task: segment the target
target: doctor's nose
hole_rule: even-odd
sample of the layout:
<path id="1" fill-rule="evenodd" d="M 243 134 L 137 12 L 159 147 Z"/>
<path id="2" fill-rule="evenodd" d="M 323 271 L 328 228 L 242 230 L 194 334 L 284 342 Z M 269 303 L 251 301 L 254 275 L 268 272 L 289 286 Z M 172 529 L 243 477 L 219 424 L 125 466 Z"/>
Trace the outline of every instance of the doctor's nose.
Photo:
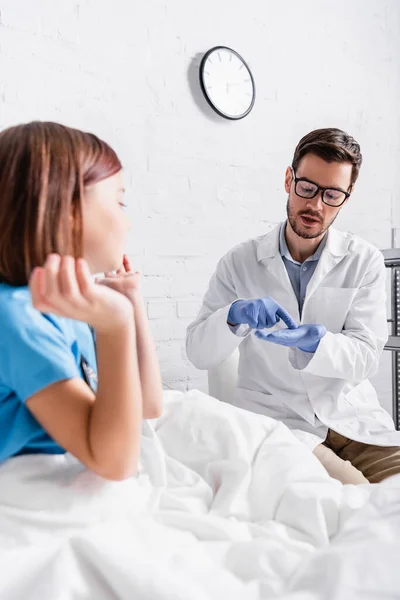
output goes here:
<path id="1" fill-rule="evenodd" d="M 322 211 L 324 204 L 322 199 L 322 195 L 323 191 L 319 190 L 317 195 L 313 198 L 308 199 L 307 202 L 307 207 L 314 210 Z"/>

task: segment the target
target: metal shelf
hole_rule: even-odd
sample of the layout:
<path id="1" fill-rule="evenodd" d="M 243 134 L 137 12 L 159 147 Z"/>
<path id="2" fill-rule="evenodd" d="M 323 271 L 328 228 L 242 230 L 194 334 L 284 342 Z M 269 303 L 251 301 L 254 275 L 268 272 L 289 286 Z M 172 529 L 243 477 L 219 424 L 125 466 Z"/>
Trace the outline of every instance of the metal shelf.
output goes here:
<path id="1" fill-rule="evenodd" d="M 386 267 L 391 269 L 391 318 L 387 321 L 391 323 L 391 334 L 384 349 L 392 352 L 392 388 L 393 410 L 393 418 L 395 423 L 396 429 L 400 430 L 400 248 L 382 250 Z"/>
<path id="2" fill-rule="evenodd" d="M 400 337 L 396 336 L 389 336 L 388 342 L 385 346 L 385 350 L 396 351 L 400 351 Z"/>
<path id="3" fill-rule="evenodd" d="M 390 267 L 388 268 L 400 266 L 400 248 L 391 248 L 393 249 L 381 250 L 381 251 L 384 257 L 386 267 Z"/>

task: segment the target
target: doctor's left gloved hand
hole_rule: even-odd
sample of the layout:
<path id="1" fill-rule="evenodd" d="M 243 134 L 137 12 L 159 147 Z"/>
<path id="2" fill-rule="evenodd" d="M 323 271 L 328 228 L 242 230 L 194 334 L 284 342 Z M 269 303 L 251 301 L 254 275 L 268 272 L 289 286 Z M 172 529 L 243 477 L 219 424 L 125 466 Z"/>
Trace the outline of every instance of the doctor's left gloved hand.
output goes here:
<path id="1" fill-rule="evenodd" d="M 325 326 L 317 324 L 308 324 L 304 325 L 300 325 L 297 329 L 285 329 L 274 331 L 270 333 L 266 333 L 262 331 L 256 331 L 255 335 L 260 339 L 284 346 L 295 347 L 306 352 L 315 352 L 318 347 L 320 341 L 327 331 Z"/>

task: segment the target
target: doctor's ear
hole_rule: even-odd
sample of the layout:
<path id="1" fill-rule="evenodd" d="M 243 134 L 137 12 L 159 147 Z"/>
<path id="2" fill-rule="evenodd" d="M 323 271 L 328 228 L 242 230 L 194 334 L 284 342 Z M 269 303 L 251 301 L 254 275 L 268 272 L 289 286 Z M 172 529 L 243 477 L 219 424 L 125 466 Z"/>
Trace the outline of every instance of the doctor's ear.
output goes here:
<path id="1" fill-rule="evenodd" d="M 286 193 L 289 193 L 290 191 L 290 186 L 293 179 L 293 172 L 291 167 L 289 166 L 288 166 L 285 173 L 285 189 Z"/>
<path id="2" fill-rule="evenodd" d="M 348 187 L 348 192 L 350 195 L 346 200 L 345 205 L 349 201 L 354 190 L 354 184 L 351 184 L 349 188 Z"/>

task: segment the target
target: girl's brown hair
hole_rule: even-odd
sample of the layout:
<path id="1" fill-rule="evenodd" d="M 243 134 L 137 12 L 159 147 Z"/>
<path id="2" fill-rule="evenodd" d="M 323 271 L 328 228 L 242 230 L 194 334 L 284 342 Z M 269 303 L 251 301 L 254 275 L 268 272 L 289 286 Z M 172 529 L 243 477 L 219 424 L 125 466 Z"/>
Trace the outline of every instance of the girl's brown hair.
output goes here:
<path id="1" fill-rule="evenodd" d="M 0 132 L 0 281 L 17 286 L 26 285 L 34 267 L 43 265 L 48 254 L 53 253 L 82 257 L 82 205 L 84 188 L 113 175 L 123 168 L 120 161 L 112 148 L 94 135 L 51 122 L 33 122 L 12 127 Z"/>

